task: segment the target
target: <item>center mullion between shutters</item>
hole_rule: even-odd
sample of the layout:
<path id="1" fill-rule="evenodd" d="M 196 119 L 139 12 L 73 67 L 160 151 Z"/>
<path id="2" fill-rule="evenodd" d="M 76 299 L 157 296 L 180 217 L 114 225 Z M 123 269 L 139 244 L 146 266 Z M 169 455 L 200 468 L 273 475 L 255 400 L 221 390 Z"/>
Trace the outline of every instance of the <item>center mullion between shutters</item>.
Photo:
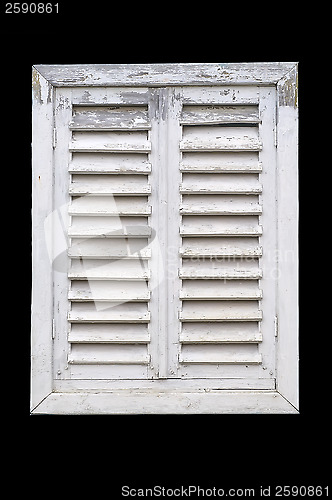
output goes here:
<path id="1" fill-rule="evenodd" d="M 171 378 L 177 376 L 178 362 L 178 338 L 179 326 L 178 317 L 180 308 L 178 271 L 179 267 L 179 230 L 180 218 L 178 214 L 180 173 L 178 168 L 179 162 L 179 145 L 181 130 L 179 119 L 181 104 L 180 89 L 168 88 L 150 89 L 149 119 L 151 124 L 150 139 L 152 146 L 150 157 L 152 168 L 150 176 L 152 213 L 150 219 L 152 234 L 150 244 L 152 257 L 150 287 L 151 291 L 150 308 L 151 321 L 149 326 L 151 341 L 149 347 L 151 362 L 149 368 L 149 377 L 154 378 Z"/>

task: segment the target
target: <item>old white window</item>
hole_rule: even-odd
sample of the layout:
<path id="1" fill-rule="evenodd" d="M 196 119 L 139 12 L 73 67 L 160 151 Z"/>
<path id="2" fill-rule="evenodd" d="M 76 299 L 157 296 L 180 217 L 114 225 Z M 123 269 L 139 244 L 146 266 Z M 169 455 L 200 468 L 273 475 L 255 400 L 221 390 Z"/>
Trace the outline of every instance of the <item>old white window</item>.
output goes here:
<path id="1" fill-rule="evenodd" d="M 39 66 L 33 67 L 33 240 L 32 375 L 31 405 L 33 413 L 292 413 L 298 412 L 297 201 L 297 63 L 245 63 L 241 64 L 210 64 Z"/>

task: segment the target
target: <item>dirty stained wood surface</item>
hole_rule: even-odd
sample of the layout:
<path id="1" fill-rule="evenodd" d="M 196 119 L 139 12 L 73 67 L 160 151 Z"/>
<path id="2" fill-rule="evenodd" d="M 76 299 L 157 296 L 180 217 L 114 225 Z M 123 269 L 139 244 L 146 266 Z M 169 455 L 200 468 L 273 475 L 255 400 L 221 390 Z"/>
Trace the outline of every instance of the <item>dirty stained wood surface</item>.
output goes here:
<path id="1" fill-rule="evenodd" d="M 221 85 L 240 84 L 245 85 L 262 84 L 275 84 L 285 73 L 293 68 L 297 64 L 292 62 L 286 63 L 217 63 L 195 64 L 190 63 L 184 64 L 137 64 L 127 65 L 121 64 L 115 65 L 72 65 L 68 66 L 52 65 L 35 65 L 36 69 L 54 86 L 87 86 L 91 85 L 102 86 L 140 86 L 149 85 L 153 86 L 174 85 Z"/>

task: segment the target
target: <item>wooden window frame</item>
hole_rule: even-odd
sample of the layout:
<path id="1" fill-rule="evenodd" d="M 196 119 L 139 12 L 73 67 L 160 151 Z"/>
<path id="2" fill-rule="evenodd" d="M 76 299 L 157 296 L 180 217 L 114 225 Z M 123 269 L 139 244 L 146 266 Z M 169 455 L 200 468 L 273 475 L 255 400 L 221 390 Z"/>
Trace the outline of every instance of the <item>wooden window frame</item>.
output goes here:
<path id="1" fill-rule="evenodd" d="M 298 390 L 298 210 L 298 106 L 297 63 L 276 63 L 173 64 L 115 65 L 38 65 L 33 67 L 32 77 L 33 95 L 32 187 L 33 269 L 31 350 L 31 414 L 114 414 L 167 413 L 299 413 Z M 181 393 L 167 389 L 157 393 L 153 390 L 137 390 L 125 389 L 103 392 L 55 392 L 53 388 L 52 353 L 53 297 L 51 264 L 47 252 L 44 235 L 44 220 L 52 211 L 52 188 L 54 181 L 54 111 L 55 87 L 116 86 L 143 86 L 162 87 L 179 85 L 248 85 L 275 86 L 277 90 L 277 123 L 275 139 L 277 147 L 277 238 L 278 308 L 276 320 L 276 348 L 277 390 L 213 390 L 205 392 L 185 388 Z"/>

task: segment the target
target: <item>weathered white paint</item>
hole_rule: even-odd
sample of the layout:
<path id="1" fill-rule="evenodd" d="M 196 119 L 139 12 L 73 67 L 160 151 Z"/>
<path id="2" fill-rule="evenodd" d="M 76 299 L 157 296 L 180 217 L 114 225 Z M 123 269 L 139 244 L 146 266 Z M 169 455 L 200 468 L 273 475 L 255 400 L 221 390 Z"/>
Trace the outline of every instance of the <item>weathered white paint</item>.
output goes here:
<path id="1" fill-rule="evenodd" d="M 52 391 L 52 332 L 53 306 L 52 267 L 48 255 L 44 233 L 44 221 L 52 210 L 53 156 L 52 142 L 53 134 L 53 117 L 54 91 L 50 83 L 37 71 L 33 68 L 32 79 L 33 103 L 32 126 L 32 229 L 33 233 L 32 252 L 32 267 L 33 277 L 31 319 L 32 323 L 31 338 L 31 407 L 33 408 Z"/>
<path id="2" fill-rule="evenodd" d="M 188 388 L 195 391 L 189 406 L 202 413 L 216 410 L 193 389 L 208 387 L 210 377 L 219 388 L 274 389 L 273 346 L 257 325 L 271 317 L 272 305 L 269 286 L 257 287 L 262 276 L 259 260 L 264 257 L 268 235 L 264 221 L 271 211 L 265 211 L 265 191 L 267 185 L 273 199 L 273 179 L 259 184 L 257 174 L 267 175 L 271 143 L 269 129 L 273 128 L 274 88 L 278 83 L 278 166 L 281 170 L 279 197 L 287 177 L 287 139 L 294 121 L 283 109 L 297 106 L 294 63 L 260 63 L 256 65 L 158 65 L 148 66 L 40 67 L 52 84 L 35 85 L 35 102 L 51 104 L 52 85 L 71 88 L 57 90 L 55 118 L 58 131 L 53 142 L 53 122 L 50 131 L 57 165 L 62 165 L 60 176 L 55 168 L 55 206 L 72 195 L 72 203 L 63 220 L 71 237 L 69 283 L 65 275 L 55 279 L 61 298 L 54 299 L 60 314 L 55 323 L 55 380 L 48 374 L 44 382 L 44 400 L 37 411 L 61 412 L 61 401 L 67 398 L 67 413 L 90 413 L 85 401 L 92 395 L 93 412 L 121 413 L 125 399 L 114 392 L 107 402 L 103 395 L 60 392 L 89 388 L 100 391 L 121 381 L 129 387 L 147 377 L 160 377 L 156 392 L 143 392 L 139 404 L 132 393 L 126 391 L 127 413 L 188 412 L 178 403 Z M 278 323 L 284 333 L 291 323 L 295 337 L 279 333 L 277 357 L 277 388 L 295 405 L 297 388 L 296 371 L 288 378 L 288 363 L 296 363 L 296 315 L 289 308 L 296 299 L 294 285 L 295 273 L 286 278 L 290 266 L 279 264 Z M 147 288 L 145 280 L 154 279 L 158 268 L 155 248 L 143 248 L 153 226 L 159 231 L 164 263 L 170 244 L 178 248 L 177 268 L 180 276 L 160 286 Z M 213 403 L 224 400 L 217 412 L 253 412 L 244 394 L 218 391 Z M 297 412 L 278 392 L 251 392 L 246 393 L 257 398 L 258 413 L 269 412 L 268 401 L 274 399 L 273 412 Z M 233 261 L 191 266 L 189 256 L 236 257 L 255 256 L 254 260 L 235 266 Z M 286 214 L 292 188 L 295 184 L 294 174 L 278 208 L 279 219 L 288 222 Z M 174 379 L 178 393 L 168 393 L 162 377 L 177 377 L 194 381 Z M 98 308 L 92 303 L 87 277 L 94 282 Z M 287 235 L 278 230 L 278 249 L 283 248 Z M 90 266 L 81 266 L 78 256 L 89 258 Z M 120 196 L 118 212 L 110 198 Z M 156 311 L 159 318 L 157 339 L 154 326 Z M 294 238 L 288 240 L 287 249 L 295 249 Z M 67 319 L 61 312 L 67 309 L 68 299 L 71 306 Z M 283 299 L 280 283 L 290 292 Z M 123 229 L 113 219 L 121 214 Z M 45 299 L 52 311 L 52 298 L 46 294 Z M 226 279 L 224 286 L 216 287 L 218 281 Z M 290 140 L 290 147 L 296 150 L 296 141 Z M 115 256 L 127 256 L 118 264 Z M 42 398 L 38 397 L 32 403 L 33 408 Z M 292 221 L 292 231 L 296 238 L 296 227 Z M 33 80 L 43 80 L 36 72 Z M 296 220 L 296 205 L 291 220 Z M 45 350 L 51 366 L 50 351 Z M 296 153 L 291 163 L 296 167 Z M 117 305 L 124 298 L 131 301 Z"/>
<path id="3" fill-rule="evenodd" d="M 299 350 L 297 333 L 299 328 L 298 307 L 298 173 L 298 105 L 297 68 L 295 67 L 278 82 L 277 89 L 277 159 L 278 177 L 277 181 L 278 215 L 278 246 L 280 257 L 278 261 L 278 312 L 277 363 L 277 388 L 297 409 L 299 404 L 298 383 Z"/>
<path id="4" fill-rule="evenodd" d="M 251 85 L 255 84 L 266 85 L 276 84 L 284 75 L 294 67 L 295 63 L 247 63 L 242 63 L 168 64 L 97 65 L 73 65 L 69 66 L 53 65 L 37 65 L 36 69 L 54 86 L 88 86 L 92 85 L 99 86 L 139 86 L 206 85 Z"/>
<path id="5" fill-rule="evenodd" d="M 234 391 L 225 390 L 202 392 L 183 390 L 180 393 L 176 391 L 158 391 L 158 389 L 146 390 L 126 390 L 107 392 L 54 392 L 35 409 L 35 413 L 48 414 L 111 414 L 189 414 L 212 413 L 217 414 L 221 413 L 258 414 L 286 414 L 291 413 L 296 414 L 297 410 L 281 395 L 277 392 L 252 390 Z"/>

